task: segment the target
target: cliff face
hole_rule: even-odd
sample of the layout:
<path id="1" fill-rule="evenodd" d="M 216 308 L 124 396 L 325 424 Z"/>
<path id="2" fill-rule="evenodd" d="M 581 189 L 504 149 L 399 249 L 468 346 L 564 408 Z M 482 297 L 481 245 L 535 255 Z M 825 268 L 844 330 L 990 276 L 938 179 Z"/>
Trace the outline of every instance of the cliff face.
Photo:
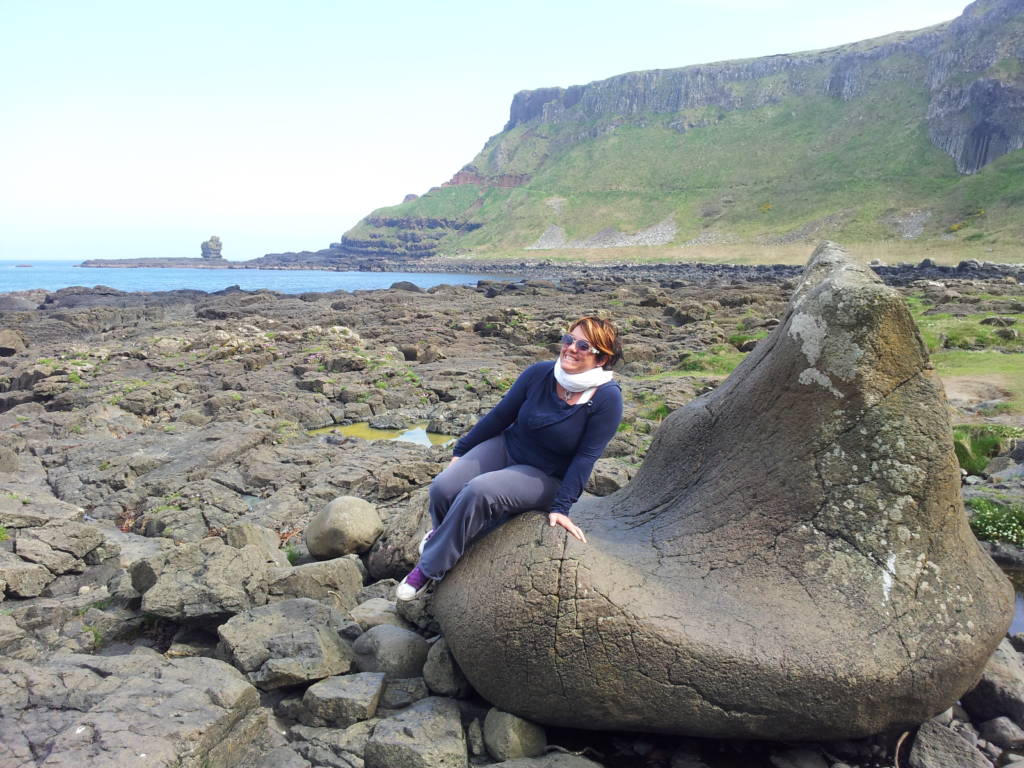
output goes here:
<path id="1" fill-rule="evenodd" d="M 447 236 L 465 231 L 470 231 L 480 228 L 481 224 L 464 220 L 431 217 L 384 216 L 370 215 L 363 220 L 357 228 L 344 235 L 339 243 L 331 243 L 331 248 L 347 256 L 365 260 L 384 259 L 416 259 L 435 255 L 439 245 Z"/>
<path id="2" fill-rule="evenodd" d="M 974 173 L 996 158 L 1024 147 L 1024 6 L 1017 0 L 978 0 L 967 8 L 962 16 L 950 24 L 948 32 L 932 52 L 929 60 L 932 95 L 928 110 L 929 136 L 934 143 L 953 157 L 960 173 Z"/>
<path id="3" fill-rule="evenodd" d="M 371 213 L 329 250 L 338 260 L 413 259 L 465 250 L 594 247 L 632 242 L 653 226 L 672 233 L 666 246 L 728 242 L 784 243 L 828 237 L 849 240 L 901 237 L 1024 237 L 1024 157 L 1012 154 L 1024 147 L 1024 4 L 1019 0 L 976 0 L 955 20 L 929 28 L 816 51 L 624 74 L 584 85 L 535 89 L 515 94 L 505 128 L 447 182 L 416 199 Z"/>
<path id="4" fill-rule="evenodd" d="M 827 50 L 681 68 L 630 73 L 585 85 L 518 92 L 514 97 L 505 131 L 524 125 L 577 123 L 647 114 L 665 114 L 710 107 L 722 110 L 752 109 L 779 101 L 787 96 L 826 93 L 836 99 L 849 100 L 876 84 L 880 74 L 874 64 L 882 60 L 902 57 L 918 66 L 897 69 L 888 76 L 924 81 L 930 91 L 927 118 L 931 141 L 954 158 L 960 173 L 973 173 L 999 156 L 1024 147 L 1024 6 L 1017 0 L 976 0 L 957 20 L 915 33 L 899 34 Z"/>

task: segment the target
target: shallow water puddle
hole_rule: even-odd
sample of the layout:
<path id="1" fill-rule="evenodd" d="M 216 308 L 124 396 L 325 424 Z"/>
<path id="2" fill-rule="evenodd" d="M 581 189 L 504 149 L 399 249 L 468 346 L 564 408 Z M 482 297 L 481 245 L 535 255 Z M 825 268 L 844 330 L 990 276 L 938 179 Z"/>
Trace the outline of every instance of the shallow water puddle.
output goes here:
<path id="1" fill-rule="evenodd" d="M 338 433 L 350 437 L 356 437 L 368 440 L 396 440 L 410 442 L 426 446 L 443 444 L 453 439 L 453 436 L 437 433 L 427 432 L 425 423 L 418 424 L 406 429 L 389 430 L 371 428 L 367 422 L 360 422 L 345 426 L 334 426 L 308 431 L 312 435 L 319 435 L 331 433 Z"/>
<path id="2" fill-rule="evenodd" d="M 241 498 L 248 506 L 250 510 L 254 509 L 255 505 L 261 501 L 261 498 L 258 496 L 250 494 L 242 494 Z"/>
<path id="3" fill-rule="evenodd" d="M 1016 595 L 1016 601 L 1014 617 L 1009 630 L 1010 635 L 1024 632 L 1024 570 L 1017 570 L 1005 569 L 1004 572 L 1009 578 L 1015 589 Z"/>

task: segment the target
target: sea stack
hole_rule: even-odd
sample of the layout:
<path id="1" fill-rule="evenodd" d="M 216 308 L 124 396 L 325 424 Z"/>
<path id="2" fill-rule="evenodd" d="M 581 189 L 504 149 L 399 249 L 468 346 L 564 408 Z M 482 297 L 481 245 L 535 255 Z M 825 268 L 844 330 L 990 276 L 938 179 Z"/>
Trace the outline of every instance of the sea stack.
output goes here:
<path id="1" fill-rule="evenodd" d="M 202 258 L 206 260 L 217 259 L 221 259 L 222 242 L 218 236 L 214 235 L 201 244 L 201 252 Z"/>

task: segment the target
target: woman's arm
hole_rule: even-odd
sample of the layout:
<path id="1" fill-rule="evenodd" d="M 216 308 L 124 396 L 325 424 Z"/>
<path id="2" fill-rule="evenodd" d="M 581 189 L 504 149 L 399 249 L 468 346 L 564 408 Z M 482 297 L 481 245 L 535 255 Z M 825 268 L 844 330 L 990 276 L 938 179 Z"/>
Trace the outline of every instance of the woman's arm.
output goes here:
<path id="1" fill-rule="evenodd" d="M 454 458 L 460 457 L 477 445 L 501 433 L 514 422 L 533 382 L 544 363 L 537 363 L 524 370 L 498 403 L 482 418 L 474 426 L 469 432 L 457 441 L 453 451 Z"/>
<path id="2" fill-rule="evenodd" d="M 589 417 L 587 426 L 581 439 L 576 452 L 568 467 L 559 490 L 549 510 L 553 514 L 568 516 L 569 509 L 579 498 L 597 460 L 602 454 L 607 444 L 615 434 L 622 419 L 623 405 L 621 390 L 616 386 L 610 386 L 607 398 L 601 398 L 600 404 L 595 403 L 593 407 L 599 409 Z"/>

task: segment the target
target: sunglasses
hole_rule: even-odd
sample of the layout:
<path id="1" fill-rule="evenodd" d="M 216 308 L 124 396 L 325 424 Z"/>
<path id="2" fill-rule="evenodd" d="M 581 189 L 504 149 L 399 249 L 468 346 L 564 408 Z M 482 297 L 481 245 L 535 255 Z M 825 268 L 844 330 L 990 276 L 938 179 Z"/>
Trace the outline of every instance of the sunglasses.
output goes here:
<path id="1" fill-rule="evenodd" d="M 563 347 L 569 347 L 574 346 L 577 352 L 582 353 L 592 352 L 594 354 L 600 354 L 599 350 L 594 347 L 590 342 L 585 339 L 577 339 L 569 334 L 564 334 L 561 339 L 561 343 Z"/>

